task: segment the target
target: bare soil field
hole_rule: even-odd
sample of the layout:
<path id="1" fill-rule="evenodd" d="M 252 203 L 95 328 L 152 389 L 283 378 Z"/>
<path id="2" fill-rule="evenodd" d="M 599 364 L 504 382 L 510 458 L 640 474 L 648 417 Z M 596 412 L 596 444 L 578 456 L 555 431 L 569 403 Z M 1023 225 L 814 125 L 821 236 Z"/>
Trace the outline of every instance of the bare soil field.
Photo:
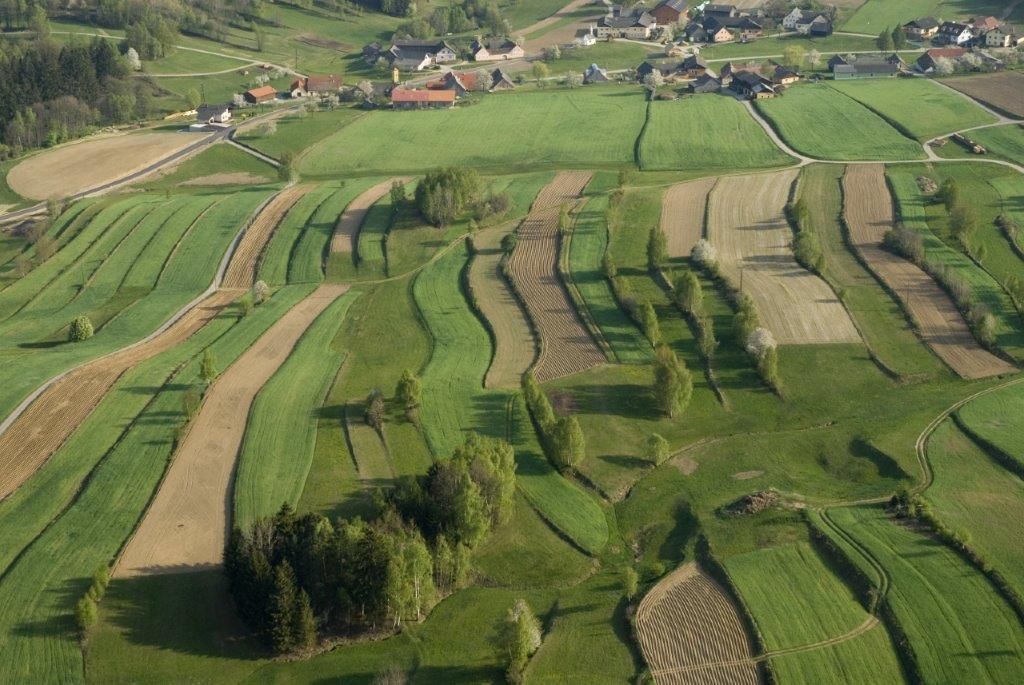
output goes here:
<path id="1" fill-rule="evenodd" d="M 190 310 L 176 322 L 150 339 L 89 363 L 69 373 L 48 387 L 0 436 L 0 499 L 7 497 L 31 476 L 65 441 L 96 407 L 116 381 L 132 367 L 182 342 L 205 325 L 237 296 L 238 292 L 218 291 Z"/>
<path id="2" fill-rule="evenodd" d="M 694 245 L 703 237 L 707 199 L 718 179 L 714 177 L 681 183 L 671 186 L 663 196 L 661 219 L 660 225 L 667 238 L 668 246 L 669 257 L 688 257 Z"/>
<path id="3" fill-rule="evenodd" d="M 66 197 L 120 179 L 186 147 L 208 135 L 179 132 L 169 133 L 144 133 L 104 137 L 71 144 L 35 155 L 18 164 L 8 172 L 7 181 L 13 191 L 28 199 L 43 200 L 53 197 Z"/>
<path id="4" fill-rule="evenodd" d="M 349 288 L 344 285 L 323 285 L 295 306 L 268 330 L 219 377 L 208 390 L 202 408 L 176 451 L 163 481 L 139 527 L 122 554 L 115 573 L 120 577 L 209 568 L 220 564 L 228 532 L 231 482 L 251 405 L 257 393 L 287 358 L 302 335 L 321 312 Z"/>
<path id="5" fill-rule="evenodd" d="M 493 358 L 485 378 L 485 388 L 518 388 L 522 376 L 536 358 L 536 344 L 526 315 L 501 273 L 501 239 L 508 232 L 499 228 L 492 228 L 477 233 L 473 239 L 475 250 L 469 273 L 469 283 L 477 305 L 490 324 L 495 338 L 495 350 Z"/>
<path id="6" fill-rule="evenodd" d="M 1016 71 L 1003 71 L 1005 72 L 946 79 L 941 82 L 986 104 L 1018 117 L 1024 118 L 1024 73 Z"/>
<path id="7" fill-rule="evenodd" d="M 590 172 L 562 172 L 539 193 L 529 214 L 518 229 L 518 243 L 509 261 L 509 270 L 516 288 L 523 298 L 541 339 L 541 348 L 535 371 L 538 380 L 542 382 L 582 371 L 605 362 L 606 358 L 580 319 L 558 274 L 557 262 L 559 246 L 558 224 L 561 205 L 575 204 L 591 176 Z"/>
<path id="8" fill-rule="evenodd" d="M 339 220 L 332 237 L 331 246 L 331 252 L 351 254 L 355 252 L 360 228 L 367 213 L 374 204 L 389 192 L 394 181 L 405 183 L 412 179 L 406 177 L 388 179 L 373 186 L 362 193 L 348 204 Z"/>
<path id="9" fill-rule="evenodd" d="M 180 184 L 182 186 L 204 186 L 241 185 L 258 185 L 266 182 L 266 179 L 247 172 L 235 172 L 231 173 L 212 174 L 205 176 L 193 178 Z"/>
<path id="10" fill-rule="evenodd" d="M 656 682 L 660 685 L 701 685 L 715 683 L 731 683 L 755 685 L 758 681 L 758 673 L 736 608 L 718 584 L 692 563 L 682 566 L 664 578 L 642 600 L 636 615 L 636 630 L 642 652 Z"/>
<path id="11" fill-rule="evenodd" d="M 260 257 L 277 227 L 295 203 L 314 187 L 307 184 L 300 184 L 286 188 L 272 198 L 246 229 L 233 254 L 223 282 L 224 288 L 249 288 L 253 284 Z"/>
<path id="12" fill-rule="evenodd" d="M 1014 372 L 1015 368 L 979 346 L 953 301 L 928 274 L 911 262 L 881 248 L 881 242 L 885 233 L 894 223 L 893 205 L 885 179 L 883 164 L 873 165 L 849 165 L 843 178 L 844 214 L 853 244 L 871 269 L 903 303 L 910 312 L 924 340 L 956 373 L 965 378 L 980 378 Z"/>
<path id="13" fill-rule="evenodd" d="M 722 177 L 709 197 L 708 238 L 717 249 L 722 270 L 733 283 L 739 285 L 754 301 L 764 326 L 771 330 L 778 344 L 853 343 L 861 340 L 847 312 L 835 294 L 824 281 L 797 264 L 792 252 L 793 233 L 783 213 L 791 187 L 797 175 L 797 169 L 765 174 Z"/>

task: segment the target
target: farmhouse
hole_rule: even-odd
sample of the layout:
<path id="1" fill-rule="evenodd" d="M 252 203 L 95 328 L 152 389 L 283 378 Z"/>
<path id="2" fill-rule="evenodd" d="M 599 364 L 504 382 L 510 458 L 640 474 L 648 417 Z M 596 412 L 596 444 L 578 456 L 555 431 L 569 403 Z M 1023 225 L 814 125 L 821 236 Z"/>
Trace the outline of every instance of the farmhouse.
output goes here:
<path id="1" fill-rule="evenodd" d="M 989 47 L 1004 48 L 1015 47 L 1024 42 L 1024 38 L 1017 35 L 1013 27 L 1008 24 L 1004 24 L 988 31 L 984 35 L 984 46 Z"/>
<path id="2" fill-rule="evenodd" d="M 470 51 L 475 61 L 496 61 L 523 58 L 525 54 L 523 48 L 513 41 L 506 38 L 489 38 L 485 40 L 478 37 L 470 46 Z"/>
<path id="3" fill-rule="evenodd" d="M 617 5 L 612 7 L 611 12 L 599 20 L 595 28 L 595 32 L 598 38 L 625 38 L 639 40 L 645 40 L 650 38 L 653 31 L 657 26 L 657 20 L 641 6 L 626 10 Z"/>
<path id="4" fill-rule="evenodd" d="M 699 55 L 691 54 L 684 59 L 679 68 L 681 73 L 687 78 L 697 78 L 705 74 L 707 70 L 707 64 Z"/>
<path id="5" fill-rule="evenodd" d="M 762 76 L 766 71 L 764 65 L 758 62 L 749 62 L 745 64 L 736 64 L 732 62 L 727 62 L 721 69 L 719 74 L 723 84 L 729 85 L 734 77 L 738 74 L 743 72 L 754 73 Z"/>
<path id="6" fill-rule="evenodd" d="M 678 74 L 681 63 L 678 59 L 651 59 L 643 62 L 636 70 L 637 79 L 642 81 L 650 74 L 657 72 L 663 77 L 667 79 L 672 79 Z"/>
<path id="7" fill-rule="evenodd" d="M 743 14 L 743 16 L 706 16 L 702 22 L 703 27 L 708 36 L 715 36 L 716 40 L 708 42 L 724 42 L 716 38 L 723 29 L 743 40 L 749 40 L 763 35 L 763 29 L 761 25 L 750 17 Z"/>
<path id="8" fill-rule="evenodd" d="M 466 94 L 478 90 L 478 77 L 476 73 L 466 72 L 447 71 L 441 79 L 428 83 L 427 88 L 433 90 L 450 90 L 455 92 L 457 97 L 461 97 Z"/>
<path id="9" fill-rule="evenodd" d="M 226 124 L 231 121 L 232 115 L 228 104 L 201 104 L 197 109 L 197 122 L 201 124 Z"/>
<path id="10" fill-rule="evenodd" d="M 596 64 L 591 64 L 584 72 L 584 83 L 588 84 L 593 83 L 609 82 L 611 79 L 607 71 Z"/>
<path id="11" fill-rule="evenodd" d="M 824 36 L 832 35 L 832 23 L 824 13 L 805 10 L 794 8 L 790 14 L 783 18 L 783 28 L 805 35 Z"/>
<path id="12" fill-rule="evenodd" d="M 657 21 L 658 25 L 667 26 L 672 26 L 678 24 L 687 19 L 688 15 L 688 6 L 686 0 L 662 0 L 650 13 Z"/>
<path id="13" fill-rule="evenodd" d="M 257 104 L 272 101 L 277 98 L 277 92 L 274 86 L 267 85 L 248 90 L 244 94 L 245 100 L 251 104 Z"/>
<path id="14" fill-rule="evenodd" d="M 699 77 L 691 83 L 688 87 L 689 92 L 697 94 L 708 93 L 715 93 L 720 91 L 723 83 L 717 78 L 709 74 L 706 74 Z"/>
<path id="15" fill-rule="evenodd" d="M 373 42 L 362 47 L 362 55 L 364 62 L 373 67 L 381 57 L 383 49 L 379 42 Z"/>
<path id="16" fill-rule="evenodd" d="M 965 48 L 958 48 L 941 48 L 931 49 L 927 51 L 917 60 L 916 65 L 917 69 L 923 73 L 931 73 L 935 68 L 938 59 L 944 58 L 954 60 L 959 58 L 968 52 Z"/>
<path id="17" fill-rule="evenodd" d="M 902 27 L 908 39 L 918 41 L 927 40 L 933 38 L 937 33 L 939 29 L 939 22 L 932 17 L 925 17 L 909 22 Z"/>
<path id="18" fill-rule="evenodd" d="M 895 64 L 887 60 L 864 56 L 848 63 L 836 64 L 832 69 L 834 80 L 843 80 L 894 77 L 901 71 L 900 64 Z"/>
<path id="19" fill-rule="evenodd" d="M 421 109 L 430 108 L 439 109 L 454 107 L 456 96 L 455 90 L 423 90 L 396 88 L 391 91 L 391 101 L 393 109 Z"/>
<path id="20" fill-rule="evenodd" d="M 967 43 L 974 38 L 974 33 L 971 27 L 965 24 L 954 22 L 943 22 L 939 27 L 935 40 L 940 44 L 951 45 L 962 45 Z"/>
<path id="21" fill-rule="evenodd" d="M 382 55 L 392 67 L 404 71 L 421 71 L 426 68 L 434 65 L 452 63 L 458 59 L 455 49 L 445 41 L 396 40 L 386 53 Z"/>
<path id="22" fill-rule="evenodd" d="M 776 97 L 777 93 L 771 82 L 766 78 L 757 73 L 745 71 L 741 71 L 733 74 L 731 83 L 729 87 L 737 94 L 749 100 L 753 100 L 770 99 Z"/>
<path id="23" fill-rule="evenodd" d="M 979 36 L 983 35 L 989 31 L 999 28 L 1003 22 L 993 16 L 988 16 L 984 17 L 976 17 L 969 20 L 968 24 L 973 30 L 975 35 Z"/>
<path id="24" fill-rule="evenodd" d="M 705 4 L 703 11 L 703 17 L 735 17 L 739 16 L 739 11 L 734 5 L 722 4 Z"/>
<path id="25" fill-rule="evenodd" d="M 316 95 L 323 96 L 340 93 L 343 85 L 341 77 L 333 75 L 312 75 L 308 77 L 295 80 L 291 85 L 291 97 L 296 98 L 311 95 Z"/>
<path id="26" fill-rule="evenodd" d="M 509 76 L 500 68 L 496 68 L 491 74 L 491 80 L 490 91 L 505 91 L 515 89 L 515 84 Z"/>
<path id="27" fill-rule="evenodd" d="M 797 82 L 803 78 L 802 74 L 791 68 L 777 63 L 773 63 L 774 67 L 771 72 L 771 82 L 775 85 L 787 86 Z"/>

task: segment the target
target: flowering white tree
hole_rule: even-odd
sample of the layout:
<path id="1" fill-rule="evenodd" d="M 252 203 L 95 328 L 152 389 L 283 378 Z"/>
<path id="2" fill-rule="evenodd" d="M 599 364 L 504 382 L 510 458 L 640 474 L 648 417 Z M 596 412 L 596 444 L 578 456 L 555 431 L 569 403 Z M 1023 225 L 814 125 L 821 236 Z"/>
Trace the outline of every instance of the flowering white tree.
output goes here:
<path id="1" fill-rule="evenodd" d="M 955 73 L 955 63 L 951 59 L 944 57 L 940 57 L 935 60 L 935 65 L 934 69 L 936 74 L 943 75 L 949 75 Z"/>
<path id="2" fill-rule="evenodd" d="M 266 301 L 269 295 L 269 287 L 263 280 L 259 280 L 252 286 L 252 294 L 254 303 L 258 305 Z"/>
<path id="3" fill-rule="evenodd" d="M 708 240 L 701 238 L 694 246 L 691 252 L 691 256 L 694 261 L 704 266 L 711 266 L 717 263 L 717 250 Z"/>
<path id="4" fill-rule="evenodd" d="M 762 327 L 757 327 L 749 336 L 746 343 L 746 348 L 748 352 L 759 359 L 763 358 L 768 351 L 776 348 L 776 342 L 771 332 L 767 329 Z"/>
<path id="5" fill-rule="evenodd" d="M 655 70 L 644 77 L 644 85 L 652 91 L 662 86 L 664 82 L 664 78 L 660 71 Z"/>
<path id="6" fill-rule="evenodd" d="M 242 108 L 246 106 L 246 102 L 243 95 L 239 93 L 235 93 L 232 97 L 232 103 L 235 108 Z"/>
<path id="7" fill-rule="evenodd" d="M 125 56 L 130 68 L 134 71 L 138 71 L 142 69 L 142 64 L 138 53 L 135 48 L 129 47 L 125 54 Z"/>

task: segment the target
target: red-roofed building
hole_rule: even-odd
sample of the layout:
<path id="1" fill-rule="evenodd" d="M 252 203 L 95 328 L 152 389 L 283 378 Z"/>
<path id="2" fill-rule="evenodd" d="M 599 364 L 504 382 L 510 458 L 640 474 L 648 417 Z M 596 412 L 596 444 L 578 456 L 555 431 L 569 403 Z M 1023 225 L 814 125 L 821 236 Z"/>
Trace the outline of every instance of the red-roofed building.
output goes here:
<path id="1" fill-rule="evenodd" d="M 953 48 L 941 48 L 931 49 L 927 51 L 918 59 L 916 64 L 919 71 L 926 73 L 934 71 L 937 60 L 944 58 L 954 60 L 958 59 L 969 51 L 964 48 L 955 47 Z"/>
<path id="2" fill-rule="evenodd" d="M 244 95 L 246 101 L 255 104 L 271 101 L 277 98 L 277 90 L 272 86 L 266 85 L 246 91 Z"/>
<path id="3" fill-rule="evenodd" d="M 343 85 L 341 77 L 333 75 L 312 75 L 308 77 L 295 80 L 291 85 L 291 97 L 304 97 L 308 95 L 319 95 L 324 96 L 339 93 Z"/>
<path id="4" fill-rule="evenodd" d="M 449 108 L 454 106 L 456 95 L 455 90 L 435 90 L 431 89 L 423 90 L 396 88 L 391 91 L 392 107 L 396 109 Z"/>

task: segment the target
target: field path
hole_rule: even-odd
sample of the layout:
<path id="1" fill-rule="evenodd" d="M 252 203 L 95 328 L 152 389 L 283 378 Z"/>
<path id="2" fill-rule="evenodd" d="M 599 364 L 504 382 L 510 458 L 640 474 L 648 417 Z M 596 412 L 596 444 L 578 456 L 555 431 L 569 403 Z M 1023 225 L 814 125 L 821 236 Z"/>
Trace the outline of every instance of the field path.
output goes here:
<path id="1" fill-rule="evenodd" d="M 560 238 L 558 228 L 561 207 L 566 204 L 576 204 L 591 176 L 590 172 L 562 172 L 539 193 L 529 214 L 518 229 L 518 243 L 509 261 L 509 271 L 516 288 L 523 298 L 541 339 L 541 350 L 535 369 L 537 379 L 542 382 L 583 371 L 605 362 L 606 358 L 581 320 L 559 276 L 557 264 Z"/>
<path id="2" fill-rule="evenodd" d="M 682 685 L 712 683 L 730 683 L 755 685 L 759 678 L 750 644 L 735 606 L 720 586 L 693 563 L 681 566 L 663 579 L 642 599 L 636 614 L 636 631 L 641 650 L 658 685 Z"/>
<path id="3" fill-rule="evenodd" d="M 0 499 L 7 497 L 31 476 L 65 441 L 92 412 L 116 381 L 132 367 L 182 342 L 204 326 L 234 300 L 238 292 L 223 290 L 216 292 L 191 309 L 167 329 L 141 344 L 126 348 L 73 370 L 48 387 L 0 436 Z"/>
<path id="4" fill-rule="evenodd" d="M 295 203 L 314 187 L 307 184 L 289 186 L 273 197 L 251 223 L 245 231 L 235 250 L 224 278 L 223 285 L 227 288 L 248 288 L 253 285 L 259 261 L 275 230 L 285 216 Z"/>
<path id="5" fill-rule="evenodd" d="M 784 215 L 784 209 L 798 171 L 793 168 L 783 171 L 746 176 L 722 177 L 710 195 L 708 213 L 708 239 L 718 250 L 722 270 L 733 284 L 740 286 L 754 301 L 764 326 L 769 329 L 779 344 L 853 343 L 861 340 L 845 308 L 825 282 L 799 265 L 792 254 L 793 233 Z"/>
<path id="6" fill-rule="evenodd" d="M 666 192 L 663 199 L 660 225 L 667 238 L 669 257 L 689 257 L 693 247 L 703 236 L 708 196 L 717 182 L 716 176 L 685 182 L 671 186 Z"/>
<path id="7" fill-rule="evenodd" d="M 302 335 L 322 311 L 349 288 L 345 285 L 325 284 L 301 301 L 271 327 L 216 380 L 207 392 L 202 408 L 176 451 L 163 481 L 135 534 L 128 543 L 118 563 L 117 576 L 129 576 L 211 568 L 220 565 L 229 525 L 231 483 L 250 408 L 257 393 L 287 358 Z"/>
<path id="8" fill-rule="evenodd" d="M 844 203 L 844 217 L 850 233 L 851 242 L 872 271 L 901 301 L 910 313 L 926 343 L 961 377 L 973 379 L 1015 372 L 1016 368 L 980 347 L 953 301 L 928 274 L 911 262 L 883 249 L 881 243 L 884 235 L 894 224 L 893 208 L 882 164 L 848 166 L 843 179 Z"/>
<path id="9" fill-rule="evenodd" d="M 412 179 L 408 177 L 396 177 L 384 180 L 366 190 L 349 203 L 340 217 L 332 237 L 330 251 L 334 253 L 342 253 L 351 254 L 355 253 L 360 228 L 369 209 L 379 200 L 390 191 L 392 184 L 396 181 L 406 184 Z"/>
<path id="10" fill-rule="evenodd" d="M 519 388 L 522 376 L 536 360 L 537 346 L 526 314 L 510 289 L 501 272 L 502 253 L 500 242 L 508 230 L 501 228 L 491 228 L 479 232 L 473 238 L 475 253 L 470 266 L 469 281 L 477 305 L 489 323 L 495 338 L 495 352 L 485 379 L 485 388 Z"/>

